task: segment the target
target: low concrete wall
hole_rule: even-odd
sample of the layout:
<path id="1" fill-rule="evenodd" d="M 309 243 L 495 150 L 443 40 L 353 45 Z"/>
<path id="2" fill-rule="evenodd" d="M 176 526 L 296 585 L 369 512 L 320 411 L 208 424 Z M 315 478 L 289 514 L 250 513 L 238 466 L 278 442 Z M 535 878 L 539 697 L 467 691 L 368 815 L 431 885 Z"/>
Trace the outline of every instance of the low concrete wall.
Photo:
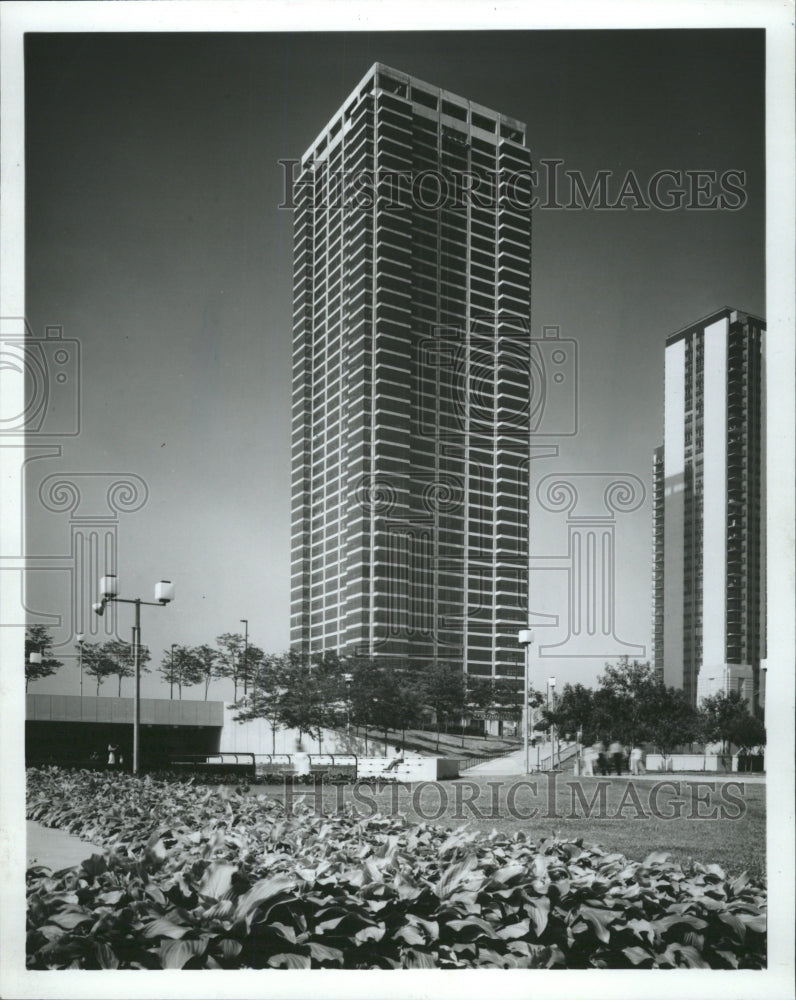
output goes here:
<path id="1" fill-rule="evenodd" d="M 719 759 L 718 755 L 710 754 L 675 754 L 665 758 L 660 754 L 647 754 L 645 764 L 646 770 L 650 772 L 665 771 L 703 771 L 714 772 L 718 770 Z"/>
<path id="2" fill-rule="evenodd" d="M 460 760 L 451 758 L 435 758 L 407 754 L 402 759 L 398 757 L 359 757 L 357 763 L 357 779 L 384 777 L 409 783 L 415 782 L 444 780 L 458 777 Z"/>

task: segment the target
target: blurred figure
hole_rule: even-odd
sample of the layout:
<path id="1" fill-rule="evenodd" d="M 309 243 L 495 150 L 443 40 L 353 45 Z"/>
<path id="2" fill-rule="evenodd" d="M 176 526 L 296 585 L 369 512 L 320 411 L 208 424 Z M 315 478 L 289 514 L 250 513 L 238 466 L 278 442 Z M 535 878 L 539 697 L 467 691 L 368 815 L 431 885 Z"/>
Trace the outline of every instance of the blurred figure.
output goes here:
<path id="1" fill-rule="evenodd" d="M 583 753 L 583 776 L 594 776 L 594 764 L 596 757 L 596 753 L 594 747 L 589 746 L 584 748 Z"/>
<path id="2" fill-rule="evenodd" d="M 622 746 L 618 741 L 614 740 L 609 747 L 609 754 L 613 768 L 615 769 L 617 775 L 621 775 L 624 755 L 624 750 Z"/>
<path id="3" fill-rule="evenodd" d="M 607 763 L 604 744 L 600 741 L 594 744 L 593 750 L 597 760 L 598 770 L 601 775 L 605 775 L 607 772 Z"/>
<path id="4" fill-rule="evenodd" d="M 118 745 L 109 744 L 107 750 L 108 748 L 108 756 L 107 765 L 111 767 L 115 766 L 116 762 L 116 755 L 118 751 Z"/>
<path id="5" fill-rule="evenodd" d="M 630 773 L 633 775 L 638 775 L 642 773 L 642 758 L 643 754 L 641 748 L 634 746 L 630 752 L 629 761 Z"/>

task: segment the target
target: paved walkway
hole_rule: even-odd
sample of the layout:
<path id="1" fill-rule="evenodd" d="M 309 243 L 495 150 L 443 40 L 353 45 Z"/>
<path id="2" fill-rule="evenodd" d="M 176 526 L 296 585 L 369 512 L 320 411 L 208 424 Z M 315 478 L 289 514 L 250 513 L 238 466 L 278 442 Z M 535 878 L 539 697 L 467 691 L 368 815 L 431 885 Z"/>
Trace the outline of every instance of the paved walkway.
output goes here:
<path id="1" fill-rule="evenodd" d="M 97 845 L 81 840 L 77 837 L 59 829 L 46 827 L 34 821 L 27 821 L 26 826 L 27 848 L 27 866 L 40 865 L 48 867 L 55 872 L 64 868 L 77 866 L 94 854 L 102 854 L 104 849 Z"/>
<path id="2" fill-rule="evenodd" d="M 655 771 L 632 777 L 627 771 L 620 777 L 654 781 L 674 779 L 681 781 L 707 782 L 709 781 L 720 782 L 732 780 L 741 781 L 748 784 L 765 783 L 766 778 L 765 774 L 745 772 L 687 772 Z M 524 750 L 520 750 L 508 755 L 478 764 L 462 772 L 461 777 L 485 775 L 500 777 L 508 777 L 525 776 L 525 759 Z M 534 769 L 536 749 L 532 749 L 531 764 L 531 773 L 536 773 Z M 568 769 L 561 773 L 569 778 L 574 777 L 572 771 Z M 604 777 L 616 777 L 616 775 L 610 775 Z"/>

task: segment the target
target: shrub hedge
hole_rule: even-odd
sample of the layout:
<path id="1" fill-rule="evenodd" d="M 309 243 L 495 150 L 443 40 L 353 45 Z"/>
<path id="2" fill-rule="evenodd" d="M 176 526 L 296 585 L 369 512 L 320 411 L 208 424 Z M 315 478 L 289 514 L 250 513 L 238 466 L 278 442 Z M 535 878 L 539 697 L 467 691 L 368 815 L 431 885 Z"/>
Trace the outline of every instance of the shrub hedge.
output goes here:
<path id="1" fill-rule="evenodd" d="M 290 815 L 278 801 L 231 791 L 115 774 L 66 771 L 51 767 L 28 770 L 28 817 L 105 845 L 105 855 L 94 855 L 78 867 L 54 873 L 40 866 L 29 869 L 27 960 L 30 969 L 441 968 L 489 967 L 506 968 L 761 968 L 765 966 L 765 888 L 743 875 L 731 881 L 717 865 L 681 867 L 659 852 L 638 863 L 574 839 L 532 842 L 522 834 L 485 836 L 461 827 L 452 831 L 426 823 L 410 824 L 403 815 L 359 817 L 351 811 L 320 815 L 299 804 Z"/>

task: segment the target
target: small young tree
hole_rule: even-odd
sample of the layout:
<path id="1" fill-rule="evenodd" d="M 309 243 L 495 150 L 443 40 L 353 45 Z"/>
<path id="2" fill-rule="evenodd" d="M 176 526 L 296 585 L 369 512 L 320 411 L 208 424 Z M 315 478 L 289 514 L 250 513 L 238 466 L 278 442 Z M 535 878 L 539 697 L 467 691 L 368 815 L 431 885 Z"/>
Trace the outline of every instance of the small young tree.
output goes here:
<path id="1" fill-rule="evenodd" d="M 668 757 L 676 745 L 692 742 L 698 738 L 702 728 L 699 714 L 691 704 L 687 695 L 683 690 L 667 687 L 660 681 L 655 681 L 647 692 L 643 718 L 639 722 L 639 730 L 651 742 L 656 745 L 664 757 Z"/>
<path id="2" fill-rule="evenodd" d="M 26 692 L 30 682 L 42 679 L 53 674 L 64 664 L 51 655 L 53 641 L 48 628 L 42 625 L 34 625 L 26 627 L 25 646 L 25 676 Z M 41 657 L 41 663 L 30 663 L 30 652 L 40 653 Z"/>
<path id="3" fill-rule="evenodd" d="M 242 677 L 240 668 L 243 655 L 244 643 L 244 637 L 239 633 L 223 633 L 215 639 L 218 647 L 218 656 L 216 670 L 218 677 L 230 678 L 233 682 L 234 702 L 238 702 L 238 686 Z"/>
<path id="4" fill-rule="evenodd" d="M 748 703 L 736 689 L 727 693 L 721 692 L 703 699 L 700 706 L 700 712 L 705 739 L 709 741 L 720 741 L 722 745 L 722 753 L 727 753 L 731 742 L 740 745 L 737 735 L 760 733 L 762 726 L 750 727 L 748 723 L 750 716 Z"/>
<path id="5" fill-rule="evenodd" d="M 108 655 L 104 644 L 92 643 L 84 643 L 82 655 L 83 668 L 85 673 L 96 680 L 96 694 L 99 698 L 101 685 L 106 678 L 114 674 L 116 669 L 116 664 Z"/>
<path id="6" fill-rule="evenodd" d="M 462 716 L 466 702 L 466 690 L 462 669 L 457 665 L 438 661 L 434 661 L 426 672 L 424 678 L 424 695 L 426 703 L 435 712 L 436 718 L 437 750 L 439 748 L 440 726 L 442 719 L 447 724 L 451 717 Z"/>
<path id="7" fill-rule="evenodd" d="M 108 674 L 117 676 L 118 680 L 117 696 L 121 697 L 121 687 L 123 678 L 134 677 L 134 656 L 132 644 L 116 640 L 109 640 L 102 645 L 103 655 L 111 665 Z M 139 667 L 142 672 L 149 672 L 147 665 L 151 658 L 147 646 L 139 645 Z"/>
<path id="8" fill-rule="evenodd" d="M 218 651 L 207 645 L 203 644 L 193 649 L 192 652 L 197 665 L 197 672 L 199 679 L 198 683 L 202 683 L 204 687 L 204 701 L 208 699 L 209 686 L 216 673 L 218 658 Z"/>

